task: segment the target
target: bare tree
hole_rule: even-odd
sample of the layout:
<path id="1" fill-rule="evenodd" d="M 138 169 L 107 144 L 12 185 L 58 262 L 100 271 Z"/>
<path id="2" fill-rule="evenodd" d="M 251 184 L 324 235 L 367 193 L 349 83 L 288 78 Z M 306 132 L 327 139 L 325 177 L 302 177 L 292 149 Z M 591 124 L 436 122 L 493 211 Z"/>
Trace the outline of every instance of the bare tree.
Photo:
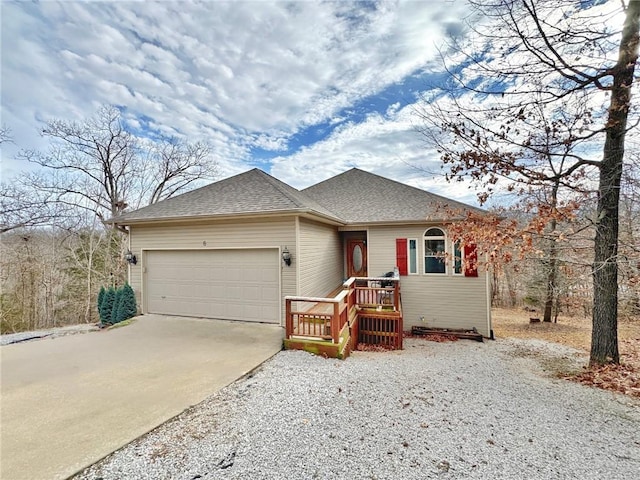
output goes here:
<path id="1" fill-rule="evenodd" d="M 619 283 L 621 290 L 620 304 L 622 309 L 622 314 L 628 318 L 640 318 L 640 155 L 636 149 L 630 149 L 631 153 L 627 158 L 627 168 L 624 169 L 621 187 L 621 197 L 619 253 L 621 272 Z"/>
<path id="2" fill-rule="evenodd" d="M 20 157 L 38 165 L 48 175 L 29 179 L 30 186 L 36 191 L 50 195 L 60 203 L 73 205 L 94 212 L 101 221 L 120 215 L 131 205 L 137 206 L 158 201 L 186 190 L 196 182 L 213 178 L 216 173 L 216 163 L 211 159 L 209 147 L 203 143 L 190 144 L 173 139 L 162 139 L 157 142 L 143 141 L 127 130 L 120 111 L 114 106 L 102 106 L 95 116 L 80 123 L 62 120 L 51 120 L 40 133 L 51 140 L 50 148 L 46 153 L 30 150 L 21 151 Z"/>
<path id="3" fill-rule="evenodd" d="M 122 258 L 126 243 L 122 231 L 106 227 L 101 223 L 130 209 L 165 199 L 196 186 L 198 182 L 214 178 L 217 166 L 210 154 L 210 149 L 204 142 L 191 143 L 177 139 L 152 139 L 138 138 L 129 131 L 119 109 L 103 105 L 94 117 L 78 122 L 55 120 L 48 122 L 41 133 L 51 141 L 47 152 L 24 150 L 18 156 L 37 165 L 38 169 L 18 176 L 0 185 L 0 231 L 3 235 L 2 253 L 3 281 L 0 313 L 9 329 L 27 329 L 62 323 L 89 322 L 96 319 L 95 298 L 100 285 L 120 285 L 124 281 L 126 269 Z M 49 239 L 56 248 L 45 263 L 42 252 L 49 252 Z M 2 130 L 1 142 L 10 140 L 9 130 Z M 17 264 L 11 260 L 19 254 L 24 261 Z M 12 247 L 12 255 L 7 254 L 7 247 Z"/>
<path id="4" fill-rule="evenodd" d="M 586 200 L 594 192 L 598 208 L 589 220 L 595 229 L 593 272 L 594 289 L 591 364 L 618 363 L 619 359 L 617 334 L 619 197 L 625 142 L 632 105 L 630 101 L 638 52 L 640 1 L 621 2 L 621 11 L 608 11 L 597 5 L 570 0 L 500 0 L 472 2 L 480 26 L 472 26 L 472 38 L 481 44 L 453 44 L 452 54 L 457 66 L 449 68 L 454 85 L 448 96 L 433 97 L 435 107 L 424 111 L 425 129 L 438 144 L 450 179 L 470 178 L 482 186 L 481 201 L 485 201 L 500 184 L 517 193 L 527 193 L 536 188 L 555 188 L 556 209 L 538 209 L 539 225 L 553 229 L 562 201 L 566 215 L 571 216 L 570 192 L 582 194 Z M 622 29 L 616 31 L 614 21 L 621 12 L 625 20 Z M 460 88 L 472 95 L 472 100 L 459 94 Z M 596 154 L 598 146 L 603 155 L 599 159 Z"/>
<path id="5" fill-rule="evenodd" d="M 10 128 L 3 124 L 0 128 L 0 144 L 13 142 L 13 139 Z"/>
<path id="6" fill-rule="evenodd" d="M 125 197 L 129 190 L 136 151 L 136 138 L 125 130 L 118 110 L 114 107 L 101 107 L 94 118 L 89 119 L 82 123 L 54 120 L 49 122 L 41 132 L 44 137 L 49 137 L 52 141 L 49 152 L 26 151 L 20 152 L 21 157 L 40 166 L 46 171 L 56 173 L 55 182 L 42 182 L 33 184 L 34 189 L 55 195 L 62 202 L 75 204 L 79 207 L 92 209 L 102 221 L 107 216 L 116 216 L 122 212 L 126 205 Z"/>
<path id="7" fill-rule="evenodd" d="M 149 146 L 146 156 L 139 164 L 138 179 L 139 190 L 142 194 L 141 199 L 144 203 L 153 204 L 187 190 L 194 184 L 203 180 L 214 178 L 216 171 L 216 166 L 209 161 L 210 149 L 204 142 L 186 143 L 176 138 L 168 138 Z"/>
<path id="8" fill-rule="evenodd" d="M 77 210 L 75 202 L 71 203 L 62 198 L 53 190 L 34 188 L 34 185 L 40 185 L 55 182 L 58 175 L 45 176 L 41 173 L 31 172 L 22 175 L 12 180 L 0 184 L 0 234 L 8 232 L 16 229 L 45 226 L 72 225 L 76 220 Z"/>

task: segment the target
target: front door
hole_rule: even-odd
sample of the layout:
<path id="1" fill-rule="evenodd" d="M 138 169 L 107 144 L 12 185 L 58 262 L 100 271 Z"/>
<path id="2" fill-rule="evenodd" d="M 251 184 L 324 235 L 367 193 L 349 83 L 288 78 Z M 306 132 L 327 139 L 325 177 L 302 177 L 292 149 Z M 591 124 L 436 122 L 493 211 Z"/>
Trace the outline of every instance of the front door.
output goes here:
<path id="1" fill-rule="evenodd" d="M 347 269 L 348 277 L 367 277 L 367 261 L 366 242 L 363 240 L 349 239 L 347 242 Z"/>

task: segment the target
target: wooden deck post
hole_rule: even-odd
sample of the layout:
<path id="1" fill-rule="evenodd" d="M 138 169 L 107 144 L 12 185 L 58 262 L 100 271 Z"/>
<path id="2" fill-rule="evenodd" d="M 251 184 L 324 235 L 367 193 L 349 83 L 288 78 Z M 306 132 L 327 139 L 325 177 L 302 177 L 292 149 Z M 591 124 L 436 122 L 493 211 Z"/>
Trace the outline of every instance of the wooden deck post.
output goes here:
<path id="1" fill-rule="evenodd" d="M 400 310 L 400 306 L 399 289 L 400 286 L 398 281 L 394 282 L 394 305 L 395 309 L 399 311 Z"/>
<path id="2" fill-rule="evenodd" d="M 339 302 L 333 302 L 333 315 L 331 321 L 331 331 L 332 339 L 335 344 L 339 343 L 340 325 L 340 319 Z"/>
<path id="3" fill-rule="evenodd" d="M 291 312 L 291 300 L 287 299 L 286 298 L 285 328 L 285 339 L 289 339 L 293 333 L 293 320 Z"/>

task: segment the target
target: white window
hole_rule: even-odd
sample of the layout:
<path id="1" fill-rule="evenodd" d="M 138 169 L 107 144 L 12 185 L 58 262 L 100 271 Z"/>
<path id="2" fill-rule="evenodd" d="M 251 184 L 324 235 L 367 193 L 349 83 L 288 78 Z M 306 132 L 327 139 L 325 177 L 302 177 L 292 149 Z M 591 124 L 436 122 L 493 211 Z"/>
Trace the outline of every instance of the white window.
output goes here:
<path id="1" fill-rule="evenodd" d="M 429 274 L 446 274 L 446 265 L 445 236 L 444 231 L 438 228 L 429 228 L 424 235 L 424 273 Z"/>
<path id="2" fill-rule="evenodd" d="M 418 274 L 418 262 L 417 255 L 418 257 L 417 247 L 418 239 L 408 239 L 408 274 Z"/>
<path id="3" fill-rule="evenodd" d="M 464 264 L 463 266 L 464 258 L 464 252 L 461 247 L 461 242 L 456 240 L 453 244 L 453 273 L 456 275 L 460 275 L 464 274 Z"/>

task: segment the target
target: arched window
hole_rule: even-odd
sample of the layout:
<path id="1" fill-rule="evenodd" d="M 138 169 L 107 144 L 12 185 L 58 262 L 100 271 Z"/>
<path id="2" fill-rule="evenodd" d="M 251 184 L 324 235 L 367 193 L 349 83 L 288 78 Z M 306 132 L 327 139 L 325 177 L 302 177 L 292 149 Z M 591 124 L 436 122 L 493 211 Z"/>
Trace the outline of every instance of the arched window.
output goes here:
<path id="1" fill-rule="evenodd" d="M 424 235 L 424 256 L 425 260 L 424 265 L 424 273 L 431 274 L 446 274 L 445 241 L 445 232 L 439 228 L 429 228 Z"/>

